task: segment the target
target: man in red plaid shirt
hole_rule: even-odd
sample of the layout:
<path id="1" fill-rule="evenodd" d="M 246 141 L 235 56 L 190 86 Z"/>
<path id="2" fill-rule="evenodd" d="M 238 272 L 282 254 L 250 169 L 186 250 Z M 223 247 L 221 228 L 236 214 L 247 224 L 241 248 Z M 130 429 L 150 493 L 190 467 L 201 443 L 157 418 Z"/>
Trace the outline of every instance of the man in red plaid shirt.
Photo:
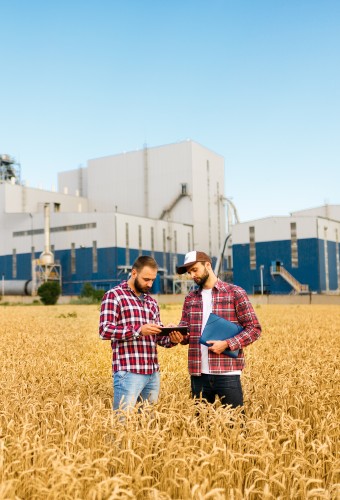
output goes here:
<path id="1" fill-rule="evenodd" d="M 159 392 L 160 383 L 159 366 L 157 352 L 157 344 L 166 347 L 172 347 L 181 341 L 183 337 L 179 332 L 173 332 L 168 336 L 159 336 L 162 326 L 158 304 L 149 293 L 157 275 L 158 267 L 156 262 L 151 256 L 140 256 L 133 265 L 130 278 L 105 293 L 102 299 L 100 317 L 99 334 L 102 339 L 111 341 L 114 396 L 113 409 L 128 409 L 144 399 L 152 403 L 157 401 Z"/>
<path id="2" fill-rule="evenodd" d="M 191 291 L 186 297 L 184 302 L 180 326 L 188 326 L 190 337 L 183 340 L 182 344 L 189 343 L 188 365 L 191 378 L 191 389 L 193 398 L 204 398 L 210 403 L 214 402 L 217 395 L 220 399 L 223 405 L 230 405 L 234 407 L 243 406 L 243 394 L 240 377 L 245 364 L 244 348 L 260 337 L 261 327 L 245 290 L 235 285 L 223 282 L 214 274 L 210 257 L 203 252 L 193 251 L 186 254 L 183 266 L 176 267 L 178 274 L 188 273 L 198 286 L 197 290 Z M 199 340 L 209 317 L 210 312 L 242 327 L 242 331 L 231 338 L 224 340 L 209 340 L 210 347 L 200 344 Z M 231 357 L 223 353 L 226 349 L 233 351 L 239 350 L 237 357 Z"/>

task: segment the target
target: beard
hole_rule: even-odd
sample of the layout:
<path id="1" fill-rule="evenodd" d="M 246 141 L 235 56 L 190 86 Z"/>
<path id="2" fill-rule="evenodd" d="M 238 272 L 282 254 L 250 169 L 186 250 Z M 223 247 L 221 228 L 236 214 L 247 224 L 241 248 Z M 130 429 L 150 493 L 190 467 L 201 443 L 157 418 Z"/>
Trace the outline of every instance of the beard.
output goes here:
<path id="1" fill-rule="evenodd" d="M 209 273 L 206 268 L 204 271 L 204 272 L 200 278 L 196 277 L 194 280 L 197 285 L 202 288 L 207 281 L 209 277 Z"/>
<path id="2" fill-rule="evenodd" d="M 138 281 L 138 277 L 136 277 L 134 283 L 135 290 L 139 293 L 148 293 L 151 289 L 151 287 L 147 286 L 143 286 L 139 280 Z"/>

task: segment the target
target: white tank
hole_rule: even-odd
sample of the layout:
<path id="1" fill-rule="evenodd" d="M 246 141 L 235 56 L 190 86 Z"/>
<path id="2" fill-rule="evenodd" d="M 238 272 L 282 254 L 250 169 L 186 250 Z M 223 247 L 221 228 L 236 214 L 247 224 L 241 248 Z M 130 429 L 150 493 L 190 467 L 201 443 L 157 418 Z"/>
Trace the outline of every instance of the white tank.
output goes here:
<path id="1" fill-rule="evenodd" d="M 52 252 L 48 251 L 43 251 L 45 252 L 42 252 L 39 258 L 42 264 L 45 265 L 49 265 L 54 263 L 54 256 Z"/>
<path id="2" fill-rule="evenodd" d="M 1 294 L 6 295 L 32 295 L 32 280 L 5 280 L 0 282 L 0 286 L 1 286 L 0 290 Z"/>

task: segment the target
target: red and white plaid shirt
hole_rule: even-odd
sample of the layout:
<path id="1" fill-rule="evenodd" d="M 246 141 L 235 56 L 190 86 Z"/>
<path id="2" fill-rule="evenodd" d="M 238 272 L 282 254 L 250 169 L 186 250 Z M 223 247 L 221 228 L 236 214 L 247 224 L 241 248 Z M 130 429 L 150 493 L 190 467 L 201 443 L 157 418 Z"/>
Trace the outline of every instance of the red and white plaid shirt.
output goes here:
<path id="1" fill-rule="evenodd" d="M 149 294 L 142 294 L 140 298 L 131 290 L 126 281 L 106 292 L 102 299 L 100 317 L 99 334 L 102 339 L 111 341 L 112 353 L 112 368 L 114 372 L 122 370 L 142 374 L 150 374 L 160 370 L 157 353 L 157 344 L 167 347 L 174 347 L 168 336 L 164 337 L 157 337 L 152 335 L 144 336 L 140 335 L 142 324 L 153 323 L 162 326 L 158 304 Z"/>
<path id="2" fill-rule="evenodd" d="M 216 354 L 209 350 L 208 353 L 209 371 L 213 374 L 219 374 L 237 370 L 243 370 L 245 363 L 243 348 L 253 342 L 261 336 L 261 327 L 257 318 L 254 310 L 245 291 L 240 287 L 232 284 L 226 283 L 218 279 L 212 290 L 212 312 L 234 323 L 241 325 L 243 329 L 240 333 L 228 340 L 229 345 L 231 350 L 240 350 L 237 358 L 232 358 L 223 354 Z M 189 342 L 188 364 L 190 375 L 201 375 L 201 345 L 199 341 L 201 334 L 203 314 L 203 304 L 201 290 L 200 288 L 189 293 L 185 298 L 180 325 L 183 326 L 188 326 L 190 335 L 189 341 L 183 341 L 182 344 Z"/>

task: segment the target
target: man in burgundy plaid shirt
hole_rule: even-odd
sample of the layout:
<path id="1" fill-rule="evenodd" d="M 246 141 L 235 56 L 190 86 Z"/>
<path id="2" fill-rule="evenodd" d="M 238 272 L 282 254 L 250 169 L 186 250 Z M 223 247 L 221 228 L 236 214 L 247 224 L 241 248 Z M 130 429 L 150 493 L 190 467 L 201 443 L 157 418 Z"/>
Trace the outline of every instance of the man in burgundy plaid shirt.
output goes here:
<path id="1" fill-rule="evenodd" d="M 187 295 L 184 302 L 180 326 L 188 326 L 190 337 L 183 340 L 182 344 L 189 344 L 188 364 L 191 377 L 191 389 L 193 398 L 204 398 L 210 403 L 214 402 L 217 395 L 220 399 L 223 405 L 231 405 L 232 407 L 243 406 L 243 394 L 240 377 L 245 364 L 244 348 L 260 337 L 261 327 L 245 290 L 235 285 L 221 281 L 213 272 L 211 259 L 204 252 L 193 251 L 186 254 L 183 266 L 176 267 L 179 274 L 187 272 L 199 287 Z M 242 327 L 242 331 L 231 338 L 224 340 L 209 340 L 210 347 L 200 344 L 199 340 L 211 312 Z M 239 350 L 237 357 L 230 357 L 222 352 L 226 350 L 234 351 Z"/>
<path id="2" fill-rule="evenodd" d="M 158 304 L 149 294 L 154 281 L 157 275 L 158 267 L 156 262 L 151 256 L 140 256 L 132 266 L 131 277 L 117 286 L 106 292 L 102 299 L 100 317 L 99 334 L 102 339 L 111 341 L 114 396 L 113 405 L 114 409 L 128 409 L 144 399 L 152 403 L 157 401 L 159 392 L 160 383 L 159 366 L 157 352 L 157 344 L 167 348 L 172 347 L 181 341 L 183 337 L 179 332 L 173 332 L 168 336 L 160 336 L 161 328 L 160 314 Z"/>

